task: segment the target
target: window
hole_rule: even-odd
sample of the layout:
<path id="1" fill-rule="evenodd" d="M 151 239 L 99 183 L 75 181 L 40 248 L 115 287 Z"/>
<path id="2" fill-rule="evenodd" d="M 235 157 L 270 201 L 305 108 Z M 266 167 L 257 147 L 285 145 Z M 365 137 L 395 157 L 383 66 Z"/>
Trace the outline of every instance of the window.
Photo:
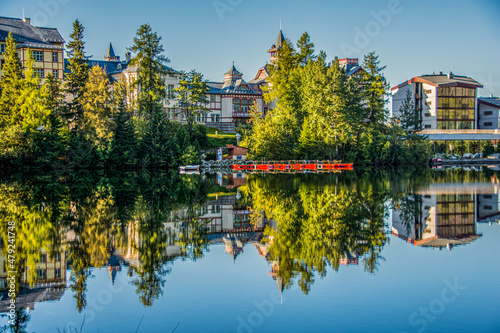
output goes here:
<path id="1" fill-rule="evenodd" d="M 0 44 L 0 53 L 5 53 L 6 48 L 6 44 Z"/>
<path id="2" fill-rule="evenodd" d="M 56 52 L 52 52 L 52 61 L 54 62 L 58 62 L 58 53 Z"/>
<path id="3" fill-rule="evenodd" d="M 486 122 L 485 121 L 484 126 L 492 126 L 492 122 Z"/>
<path id="4" fill-rule="evenodd" d="M 60 268 L 56 268 L 55 271 L 55 277 L 56 279 L 61 277 L 61 270 Z"/>
<path id="5" fill-rule="evenodd" d="M 42 62 L 43 60 L 43 51 L 32 51 L 32 56 L 34 61 Z"/>
<path id="6" fill-rule="evenodd" d="M 490 115 L 492 115 L 493 112 L 491 111 L 485 111 L 484 114 L 485 116 Z"/>
<path id="7" fill-rule="evenodd" d="M 44 76 L 44 70 L 41 68 L 35 68 L 34 71 L 33 75 L 34 77 L 43 78 Z"/>
<path id="8" fill-rule="evenodd" d="M 484 209 L 487 210 L 492 210 L 492 206 L 484 206 Z"/>
<path id="9" fill-rule="evenodd" d="M 53 70 L 52 73 L 54 77 L 55 78 L 59 78 L 58 75 L 58 70 L 56 69 L 57 70 Z"/>
<path id="10" fill-rule="evenodd" d="M 210 95 L 210 102 L 214 103 L 215 101 L 216 103 L 216 95 Z"/>
<path id="11" fill-rule="evenodd" d="M 46 280 L 47 276 L 46 275 L 46 270 L 44 269 L 37 269 L 37 279 L 40 280 Z"/>
<path id="12" fill-rule="evenodd" d="M 61 254 L 59 253 L 57 253 L 54 259 L 56 262 L 60 262 L 61 260 Z"/>
<path id="13" fill-rule="evenodd" d="M 251 100 L 247 99 L 241 99 L 235 98 L 233 101 L 233 113 L 248 113 L 249 108 L 251 104 Z"/>
<path id="14" fill-rule="evenodd" d="M 47 261 L 47 255 L 45 254 L 41 254 L 41 257 L 40 262 L 42 263 L 46 263 Z"/>
<path id="15" fill-rule="evenodd" d="M 174 85 L 169 84 L 168 87 L 168 91 L 167 96 L 168 94 L 168 99 L 173 99 L 175 98 Z"/>
<path id="16" fill-rule="evenodd" d="M 5 62 L 5 60 L 1 59 L 0 60 L 0 69 L 1 71 Z"/>
<path id="17" fill-rule="evenodd" d="M 215 115 L 215 122 L 219 122 L 220 121 L 220 117 L 217 113 L 217 115 Z"/>
<path id="18" fill-rule="evenodd" d="M 429 129 L 433 126 L 429 125 L 425 125 L 426 130 L 427 129 Z"/>

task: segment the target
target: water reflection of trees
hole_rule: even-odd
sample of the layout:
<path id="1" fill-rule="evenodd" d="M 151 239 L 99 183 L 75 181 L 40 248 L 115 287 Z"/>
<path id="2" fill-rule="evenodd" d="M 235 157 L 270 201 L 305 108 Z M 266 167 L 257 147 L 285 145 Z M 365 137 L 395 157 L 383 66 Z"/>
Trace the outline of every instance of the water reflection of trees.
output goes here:
<path id="1" fill-rule="evenodd" d="M 358 174 L 305 175 L 299 177 L 280 175 L 255 176 L 249 179 L 248 185 L 242 189 L 251 201 L 255 220 L 265 218 L 275 222 L 275 227 L 267 227 L 265 231 L 266 239 L 269 245 L 267 258 L 271 262 L 276 279 L 286 288 L 297 282 L 303 292 L 308 293 L 316 275 L 326 276 L 328 266 L 338 271 L 340 265 L 362 260 L 365 271 L 375 273 L 382 258 L 381 252 L 388 239 L 384 229 L 384 221 L 388 213 L 387 203 L 399 196 L 404 196 L 410 174 L 403 171 L 391 173 L 378 171 Z M 425 172 L 415 175 L 411 183 L 424 182 L 429 176 Z"/>
<path id="2" fill-rule="evenodd" d="M 3 245 L 7 244 L 7 221 L 16 221 L 18 286 L 22 281 L 32 285 L 38 281 L 36 263 L 41 260 L 42 248 L 50 259 L 61 253 L 67 252 L 69 272 L 68 287 L 73 293 L 78 311 L 85 310 L 87 283 L 93 268 L 109 266 L 110 257 L 117 253 L 128 262 L 133 285 L 142 303 L 149 307 L 162 295 L 173 260 L 196 260 L 202 257 L 208 246 L 207 226 L 199 221 L 199 208 L 205 204 L 209 192 L 220 192 L 213 179 L 204 179 L 198 176 L 179 176 L 170 174 L 130 173 L 118 173 L 114 172 L 99 174 L 81 171 L 71 175 L 52 173 L 40 175 L 6 175 L 0 181 L 0 223 Z M 322 175 L 283 175 L 251 176 L 247 185 L 240 188 L 243 195 L 236 205 L 241 208 L 252 207 L 253 218 L 276 222 L 275 228 L 268 227 L 265 233 L 269 245 L 268 258 L 284 288 L 296 283 L 307 293 L 310 289 L 316 276 L 325 276 L 328 266 L 337 271 L 342 263 L 359 259 L 368 273 L 376 272 L 383 257 L 381 252 L 388 239 L 383 229 L 389 203 L 402 211 L 402 217 L 410 225 L 420 211 L 416 190 L 431 182 L 463 182 L 486 181 L 493 176 L 487 173 L 450 171 L 435 173 L 428 171 L 413 173 L 402 170 L 395 172 L 372 171 L 368 172 Z M 173 227 L 166 224 L 172 211 L 185 212 L 184 218 Z M 171 254 L 166 250 L 174 240 L 179 250 Z M 5 256 L 7 249 L 4 245 L 2 249 Z"/>
<path id="3" fill-rule="evenodd" d="M 68 282 L 76 300 L 76 308 L 80 313 L 86 306 L 87 279 L 92 275 L 92 268 L 109 266 L 109 261 L 114 251 L 131 254 L 132 283 L 143 305 L 150 306 L 162 293 L 169 269 L 167 264 L 176 258 L 195 259 L 202 257 L 208 243 L 205 227 L 197 221 L 196 208 L 205 202 L 210 182 L 204 181 L 199 177 L 180 177 L 170 174 L 129 173 L 99 174 L 82 172 L 70 176 L 58 174 L 30 175 L 7 175 L 0 182 L 0 219 L 3 244 L 7 244 L 7 221 L 16 221 L 17 271 L 17 287 L 23 282 L 32 285 L 39 281 L 35 267 L 41 256 L 42 248 L 51 259 L 62 252 L 67 252 L 70 275 Z M 183 207 L 189 212 L 189 220 L 181 225 L 178 241 L 181 252 L 173 256 L 166 255 L 167 231 L 164 225 L 171 211 Z M 7 255 L 7 246 L 2 246 L 2 252 Z"/>

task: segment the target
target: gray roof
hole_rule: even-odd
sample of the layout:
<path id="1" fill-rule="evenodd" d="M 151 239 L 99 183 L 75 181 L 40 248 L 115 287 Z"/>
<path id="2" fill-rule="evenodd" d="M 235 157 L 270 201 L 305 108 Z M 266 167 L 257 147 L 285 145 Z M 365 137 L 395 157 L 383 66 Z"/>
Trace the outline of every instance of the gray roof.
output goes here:
<path id="1" fill-rule="evenodd" d="M 227 80 L 223 82 L 206 82 L 209 87 L 209 94 L 232 94 L 253 95 L 263 95 L 258 84 L 250 83 L 245 82 L 243 79 L 238 79 L 236 80 Z M 243 84 L 248 85 L 251 90 L 237 90 Z"/>
<path id="2" fill-rule="evenodd" d="M 284 35 L 283 34 L 281 29 L 279 33 L 279 34 L 275 42 L 272 46 L 270 50 L 267 52 L 274 51 L 281 49 L 284 41 L 285 41 Z"/>
<path id="3" fill-rule="evenodd" d="M 231 68 L 228 72 L 225 73 L 225 75 L 242 76 L 243 74 L 236 69 L 234 65 L 234 62 Z"/>
<path id="4" fill-rule="evenodd" d="M 425 75 L 419 76 L 421 78 L 435 84 L 439 85 L 443 85 L 455 83 L 459 83 L 473 85 L 478 87 L 482 87 L 482 85 L 473 79 L 469 77 L 465 76 L 461 76 L 453 74 L 449 77 L 448 78 L 449 74 L 433 74 L 429 75 Z"/>
<path id="5" fill-rule="evenodd" d="M 18 307 L 27 307 L 34 308 L 36 303 L 47 301 L 51 301 L 58 300 L 62 297 L 66 289 L 65 283 L 54 283 L 46 284 L 52 286 L 43 287 L 43 283 L 35 285 L 33 288 L 25 289 L 21 289 L 16 299 L 16 303 Z M 2 295 L 0 302 L 0 313 L 5 313 L 9 311 L 10 298 L 6 297 L 6 295 Z"/>
<path id="6" fill-rule="evenodd" d="M 107 53 L 106 52 L 105 58 L 114 58 L 116 57 L 112 46 L 111 42 L 110 42 Z"/>
<path id="7" fill-rule="evenodd" d="M 479 97 L 478 100 L 486 102 L 490 104 L 496 105 L 496 106 L 500 107 L 500 98 L 498 97 Z"/>
<path id="8" fill-rule="evenodd" d="M 14 18 L 0 17 L 0 41 L 4 41 L 7 39 L 9 32 L 12 32 L 14 38 L 19 47 L 32 47 L 43 48 L 62 49 L 62 46 L 51 44 L 53 43 L 62 44 L 65 42 L 57 29 L 53 28 L 37 27 L 25 22 L 21 19 Z"/>

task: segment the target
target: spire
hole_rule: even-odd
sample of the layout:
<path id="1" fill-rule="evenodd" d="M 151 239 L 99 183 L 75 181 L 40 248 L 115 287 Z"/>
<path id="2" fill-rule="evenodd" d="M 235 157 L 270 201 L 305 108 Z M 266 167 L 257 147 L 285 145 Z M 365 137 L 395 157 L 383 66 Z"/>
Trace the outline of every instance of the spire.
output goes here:
<path id="1" fill-rule="evenodd" d="M 280 30 L 278 36 L 275 42 L 272 46 L 267 52 L 271 54 L 271 63 L 277 59 L 277 51 L 279 51 L 282 47 L 285 40 L 285 38 L 281 29 Z"/>
<path id="2" fill-rule="evenodd" d="M 110 42 L 107 53 L 105 56 L 105 60 L 108 61 L 118 61 L 119 59 L 119 57 L 116 57 L 116 56 L 113 49 L 112 44 L 111 42 Z"/>

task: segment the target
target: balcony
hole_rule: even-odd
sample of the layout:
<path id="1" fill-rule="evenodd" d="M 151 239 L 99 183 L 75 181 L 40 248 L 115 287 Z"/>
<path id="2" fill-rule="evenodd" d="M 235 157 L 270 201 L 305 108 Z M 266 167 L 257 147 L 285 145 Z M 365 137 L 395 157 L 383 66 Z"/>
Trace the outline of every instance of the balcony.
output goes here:
<path id="1" fill-rule="evenodd" d="M 250 118 L 250 114 L 247 112 L 234 112 L 233 110 L 233 118 Z"/>

